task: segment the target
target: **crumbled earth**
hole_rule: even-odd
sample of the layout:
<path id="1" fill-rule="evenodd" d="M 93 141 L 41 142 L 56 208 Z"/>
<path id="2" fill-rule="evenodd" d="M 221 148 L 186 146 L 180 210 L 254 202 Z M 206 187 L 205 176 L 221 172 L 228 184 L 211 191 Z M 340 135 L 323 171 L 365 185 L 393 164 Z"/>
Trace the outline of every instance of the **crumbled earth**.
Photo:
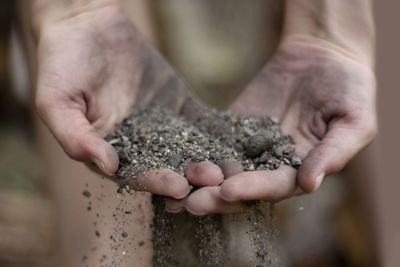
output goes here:
<path id="1" fill-rule="evenodd" d="M 290 136 L 282 134 L 278 124 L 278 120 L 270 117 L 258 118 L 224 112 L 211 111 L 203 116 L 191 122 L 175 115 L 170 111 L 153 109 L 151 110 L 143 110 L 135 113 L 123 121 L 118 130 L 106 138 L 117 150 L 120 160 L 120 167 L 117 175 L 123 185 L 129 185 L 129 181 L 153 169 L 168 168 L 182 174 L 188 163 L 208 160 L 218 164 L 227 160 L 234 160 L 242 163 L 244 170 L 271 170 L 276 169 L 282 164 L 290 165 L 296 168 L 301 165 L 301 159 L 294 153 L 293 142 Z"/>
<path id="2" fill-rule="evenodd" d="M 241 162 L 244 171 L 261 170 L 275 170 L 282 164 L 298 168 L 301 164 L 301 159 L 295 154 L 293 141 L 291 137 L 281 132 L 278 119 L 271 117 L 259 118 L 211 110 L 204 112 L 199 116 L 190 117 L 177 115 L 171 111 L 154 108 L 135 112 L 123 121 L 114 133 L 105 138 L 117 150 L 120 160 L 120 167 L 117 173 L 121 190 L 125 189 L 129 192 L 136 178 L 154 169 L 169 168 L 183 175 L 187 163 L 208 160 L 217 164 L 227 161 Z M 185 222 L 194 224 L 194 236 L 197 244 L 192 246 L 196 249 L 197 266 L 223 266 L 227 261 L 223 258 L 225 246 L 221 221 L 221 215 L 208 215 L 208 216 L 188 218 Z M 153 231 L 154 266 L 192 266 L 189 264 L 180 262 L 174 248 L 177 244 L 173 233 L 180 230 L 176 227 L 179 215 L 170 214 L 165 211 L 163 199 L 155 196 L 153 200 L 155 214 Z M 272 230 L 266 228 L 265 220 L 271 221 L 273 216 L 268 213 L 271 208 L 257 204 L 249 208 L 247 219 L 249 226 L 248 234 L 254 250 L 254 257 L 253 266 L 278 266 L 272 264 L 271 243 L 265 240 L 273 238 Z"/>

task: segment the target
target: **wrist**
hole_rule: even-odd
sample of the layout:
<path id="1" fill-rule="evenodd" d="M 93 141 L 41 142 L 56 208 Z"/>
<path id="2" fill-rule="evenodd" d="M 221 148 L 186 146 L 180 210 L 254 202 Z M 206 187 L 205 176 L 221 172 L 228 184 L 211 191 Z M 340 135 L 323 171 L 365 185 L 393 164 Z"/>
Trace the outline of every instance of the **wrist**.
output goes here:
<path id="1" fill-rule="evenodd" d="M 47 27 L 49 27 L 65 22 L 87 22 L 95 18 L 96 14 L 100 12 L 104 12 L 108 13 L 108 16 L 118 16 L 119 11 L 119 4 L 118 0 L 74 0 L 70 1 L 52 0 L 33 0 L 31 3 L 31 22 L 33 35 L 37 41 L 42 33 Z"/>
<path id="2" fill-rule="evenodd" d="M 296 41 L 329 47 L 363 64 L 366 64 L 373 68 L 374 62 L 375 38 L 375 31 L 372 13 L 372 6 L 371 1 L 367 0 L 334 1 L 324 0 L 320 1 L 310 0 L 287 0 L 286 3 L 282 43 Z"/>

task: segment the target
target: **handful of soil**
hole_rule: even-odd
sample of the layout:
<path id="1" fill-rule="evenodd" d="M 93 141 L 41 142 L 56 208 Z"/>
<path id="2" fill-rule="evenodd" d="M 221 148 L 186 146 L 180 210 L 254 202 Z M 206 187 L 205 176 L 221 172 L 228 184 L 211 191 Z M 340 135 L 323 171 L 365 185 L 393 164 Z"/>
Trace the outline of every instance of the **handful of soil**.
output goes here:
<path id="1" fill-rule="evenodd" d="M 283 134 L 280 130 L 277 119 L 269 117 L 259 118 L 225 112 L 219 112 L 212 110 L 194 119 L 190 120 L 183 116 L 178 116 L 171 111 L 154 108 L 135 112 L 123 121 L 117 130 L 112 134 L 107 136 L 106 140 L 115 147 L 120 159 L 120 167 L 117 174 L 122 186 L 129 185 L 129 180 L 154 169 L 169 168 L 183 175 L 185 168 L 189 162 L 197 162 L 207 160 L 218 164 L 224 161 L 236 161 L 242 163 L 244 171 L 259 170 L 273 170 L 284 164 L 297 168 L 301 165 L 301 159 L 294 153 L 294 144 L 291 137 Z"/>
<path id="2" fill-rule="evenodd" d="M 301 161 L 294 151 L 294 144 L 291 137 L 281 132 L 276 118 L 268 117 L 259 118 L 225 112 L 204 109 L 193 116 L 188 116 L 193 114 L 178 115 L 169 109 L 152 108 L 134 112 L 120 124 L 119 128 L 112 134 L 106 137 L 107 141 L 114 146 L 118 153 L 120 160 L 120 166 L 117 173 L 120 183 L 120 189 L 130 191 L 130 182 L 137 177 L 151 170 L 163 168 L 169 168 L 183 175 L 185 168 L 189 162 L 196 162 L 208 160 L 217 164 L 226 161 L 235 161 L 241 163 L 244 171 L 261 170 L 273 170 L 284 164 L 297 168 L 301 165 Z M 153 196 L 153 202 L 155 214 L 153 232 L 154 266 L 221 266 L 232 261 L 226 248 L 231 238 L 227 233 L 221 215 L 210 215 L 199 217 L 182 214 L 171 214 L 165 211 L 164 204 L 161 197 Z M 253 251 L 252 266 L 280 266 L 274 253 L 274 230 L 272 209 L 269 204 L 258 202 L 247 210 L 244 218 L 235 217 L 234 221 L 240 220 L 247 225 L 247 232 Z M 193 228 L 192 232 L 184 236 L 185 242 L 180 235 L 184 227 Z M 186 244 L 192 242 L 190 246 L 184 246 L 187 251 L 183 253 L 176 253 L 182 242 Z M 181 255 L 191 254 L 194 263 L 190 264 Z"/>

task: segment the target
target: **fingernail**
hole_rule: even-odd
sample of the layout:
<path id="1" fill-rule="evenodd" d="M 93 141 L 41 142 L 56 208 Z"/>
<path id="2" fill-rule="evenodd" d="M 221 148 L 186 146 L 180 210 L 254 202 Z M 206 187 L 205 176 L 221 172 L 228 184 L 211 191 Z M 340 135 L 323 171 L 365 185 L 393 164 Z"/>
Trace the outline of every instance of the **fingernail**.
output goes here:
<path id="1" fill-rule="evenodd" d="M 116 172 L 118 168 L 119 164 L 119 159 L 118 155 L 114 149 L 110 150 L 109 150 L 107 154 L 107 163 L 108 161 L 112 169 L 114 169 L 114 172 Z"/>
<path id="2" fill-rule="evenodd" d="M 110 176 L 113 176 L 113 174 L 108 172 L 105 168 L 104 162 L 97 159 L 96 158 L 92 158 L 92 160 L 100 170 L 104 172 L 106 174 Z"/>
<path id="3" fill-rule="evenodd" d="M 166 207 L 165 206 L 165 210 L 170 213 L 178 213 L 182 211 L 183 209 L 184 208 L 180 208 L 176 210 L 171 210 Z"/>
<path id="4" fill-rule="evenodd" d="M 175 196 L 172 198 L 178 199 L 179 199 L 179 200 L 184 198 L 188 196 L 190 193 L 192 188 L 189 186 L 187 192 L 180 196 Z"/>
<path id="5" fill-rule="evenodd" d="M 206 212 L 195 212 L 191 210 L 188 208 L 185 209 L 191 214 L 197 216 L 203 216 L 207 214 Z"/>
<path id="6" fill-rule="evenodd" d="M 326 174 L 322 173 L 321 174 L 317 176 L 316 181 L 316 185 L 314 191 L 316 191 L 320 186 L 322 182 L 324 177 L 326 176 L 324 175 Z"/>

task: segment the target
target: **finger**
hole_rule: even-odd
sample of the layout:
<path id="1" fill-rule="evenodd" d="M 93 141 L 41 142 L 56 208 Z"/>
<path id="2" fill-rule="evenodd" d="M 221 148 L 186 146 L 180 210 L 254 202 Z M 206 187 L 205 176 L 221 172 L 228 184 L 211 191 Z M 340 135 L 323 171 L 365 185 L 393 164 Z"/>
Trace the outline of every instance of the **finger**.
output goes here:
<path id="1" fill-rule="evenodd" d="M 245 207 L 245 205 L 239 202 L 228 202 L 221 198 L 220 191 L 220 187 L 213 186 L 211 187 L 204 187 L 194 192 L 186 199 L 184 208 L 190 213 L 194 215 L 202 215 L 214 213 L 218 213 L 222 214 L 238 212 L 242 211 Z"/>
<path id="2" fill-rule="evenodd" d="M 190 191 L 190 187 L 187 180 L 182 176 L 175 172 L 169 169 L 162 169 L 160 170 L 154 170 L 150 172 L 145 175 L 140 176 L 136 178 L 132 178 L 128 180 L 128 185 L 133 189 L 137 191 L 144 191 L 159 195 L 173 198 L 177 199 L 181 199 L 187 196 Z"/>
<path id="3" fill-rule="evenodd" d="M 325 176 L 339 171 L 363 148 L 372 140 L 375 134 L 375 128 L 373 125 L 367 126 L 359 126 L 355 123 L 341 122 L 339 121 L 331 126 L 323 140 L 312 149 L 307 155 L 298 171 L 298 185 L 303 191 L 308 193 L 316 190 L 320 185 Z"/>
<path id="4" fill-rule="evenodd" d="M 220 184 L 223 180 L 224 176 L 220 168 L 215 164 L 211 162 L 207 161 L 196 163 L 190 163 L 185 171 L 185 176 L 190 184 L 198 186 L 211 186 Z"/>
<path id="5" fill-rule="evenodd" d="M 245 205 L 240 202 L 229 202 L 221 198 L 220 187 L 204 187 L 196 191 L 191 194 L 186 201 L 185 209 L 192 214 L 197 215 L 202 215 L 214 213 L 218 213 L 223 214 L 239 212 L 244 210 Z"/>
<path id="6" fill-rule="evenodd" d="M 288 166 L 281 166 L 279 169 L 271 171 L 253 171 L 243 172 L 233 176 L 223 182 L 220 187 L 221 192 L 221 197 L 227 201 L 232 202 L 246 200 L 258 200 L 279 201 L 291 195 L 295 191 L 296 185 L 296 170 Z"/>
<path id="7" fill-rule="evenodd" d="M 89 122 L 85 116 L 84 111 L 81 107 L 82 105 L 65 104 L 56 99 L 52 100 L 41 97 L 36 99 L 36 104 L 39 114 L 53 134 L 64 150 L 71 158 L 81 161 L 93 161 L 101 171 L 109 175 L 114 174 L 118 168 L 119 161 L 118 156 L 114 148 L 100 136 L 96 130 Z"/>
<path id="8" fill-rule="evenodd" d="M 92 162 L 86 161 L 88 162 L 84 162 L 85 166 L 89 169 L 96 174 L 100 176 L 102 176 L 102 178 L 106 178 L 116 183 L 120 182 L 119 181 L 119 178 L 113 174 L 114 175 L 109 175 L 104 173 L 104 171 L 100 170 L 94 162 Z"/>
<path id="9" fill-rule="evenodd" d="M 241 172 L 243 172 L 243 168 L 242 164 L 236 161 L 228 160 L 230 161 L 222 161 L 222 162 L 218 164 L 223 174 L 225 179 L 226 179 L 232 176 Z"/>

